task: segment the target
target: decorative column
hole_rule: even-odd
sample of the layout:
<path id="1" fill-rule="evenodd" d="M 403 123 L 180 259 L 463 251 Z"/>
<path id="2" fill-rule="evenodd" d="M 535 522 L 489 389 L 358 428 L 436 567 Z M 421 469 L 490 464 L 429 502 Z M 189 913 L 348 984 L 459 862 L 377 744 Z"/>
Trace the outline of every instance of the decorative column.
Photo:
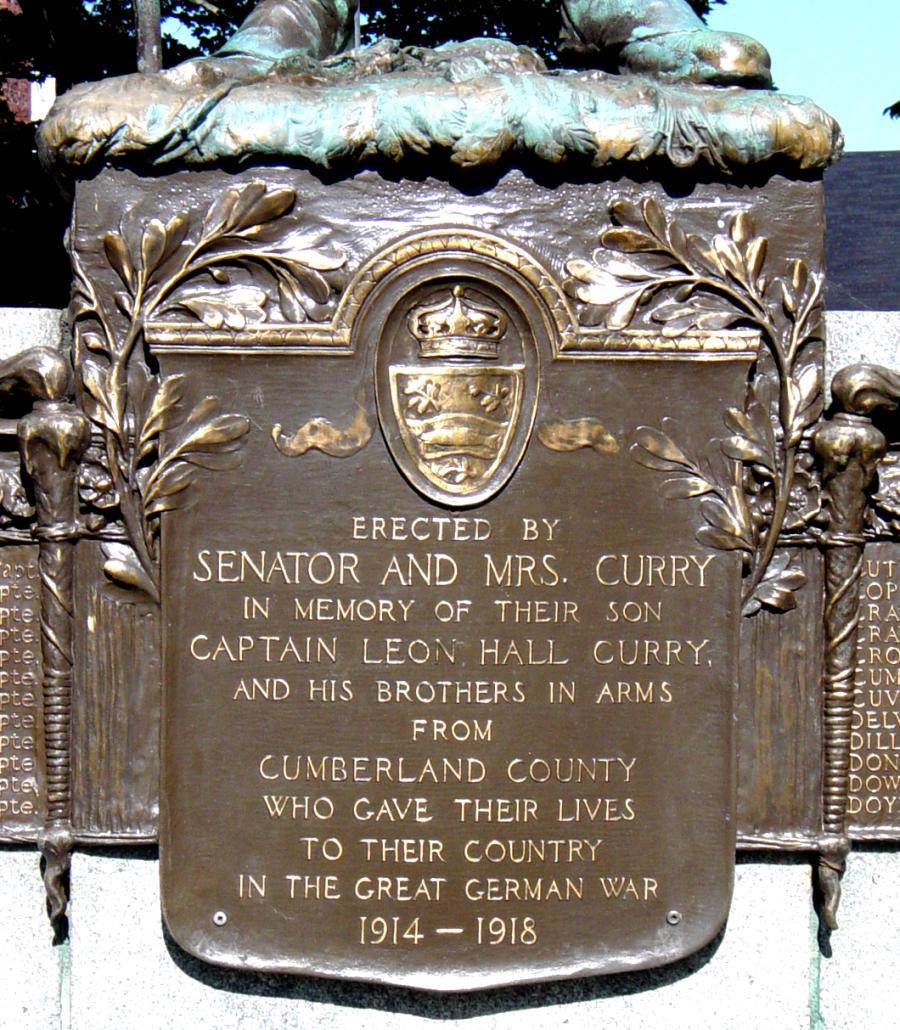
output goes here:
<path id="1" fill-rule="evenodd" d="M 823 688 L 823 834 L 819 843 L 819 881 L 822 894 L 822 917 L 828 929 L 837 929 L 836 914 L 840 899 L 840 882 L 850 847 L 846 824 L 849 777 L 851 727 L 860 607 L 859 586 L 863 565 L 865 518 L 868 496 L 878 464 L 887 451 L 886 439 L 869 417 L 878 409 L 895 410 L 900 393 L 900 376 L 884 367 L 859 364 L 842 369 L 833 380 L 832 393 L 839 412 L 817 429 L 813 443 L 821 466 L 829 522 L 821 541 L 825 551 L 825 668 Z"/>
<path id="2" fill-rule="evenodd" d="M 0 388 L 21 387 L 35 399 L 32 411 L 19 421 L 18 437 L 25 468 L 33 483 L 36 512 L 33 533 L 39 544 L 38 562 L 41 584 L 42 705 L 45 749 L 46 811 L 44 829 L 38 842 L 44 863 L 44 879 L 50 919 L 58 939 L 64 935 L 68 890 L 68 875 L 73 839 L 71 821 L 71 749 L 72 637 L 74 542 L 81 533 L 77 513 L 76 477 L 79 459 L 90 440 L 88 418 L 66 399 L 71 393 L 72 375 L 68 359 L 50 348 L 34 348 L 0 364 Z"/>

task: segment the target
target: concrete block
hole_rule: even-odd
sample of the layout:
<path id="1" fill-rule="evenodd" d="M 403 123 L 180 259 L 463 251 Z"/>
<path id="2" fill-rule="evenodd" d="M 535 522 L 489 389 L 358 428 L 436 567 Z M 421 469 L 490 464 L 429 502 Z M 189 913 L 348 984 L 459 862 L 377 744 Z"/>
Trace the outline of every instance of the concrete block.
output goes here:
<path id="1" fill-rule="evenodd" d="M 0 1030 L 59 1030 L 61 1023 L 61 987 L 66 967 L 67 947 L 52 945 L 52 932 L 46 916 L 43 885 L 39 872 L 39 857 L 35 848 L 0 848 L 0 984 Z"/>
<path id="2" fill-rule="evenodd" d="M 833 934 L 829 943 L 830 957 L 822 957 L 820 964 L 820 1024 L 815 1030 L 890 1030 L 898 1025 L 897 979 L 900 966 L 900 852 L 867 850 L 855 852 L 849 857 L 838 917 L 840 928 Z"/>
<path id="3" fill-rule="evenodd" d="M 70 1030 L 120 1030 L 124 1027 L 158 1030 L 189 1027 L 193 1030 L 236 1030 L 248 1027 L 282 1030 L 299 1027 L 297 1006 L 293 999 L 278 996 L 277 987 L 256 976 L 250 985 L 229 990 L 228 975 L 211 969 L 205 979 L 197 979 L 193 960 L 168 941 L 161 923 L 157 860 L 134 853 L 111 856 L 77 852 L 73 859 L 70 917 L 71 972 L 70 977 Z"/>
<path id="4" fill-rule="evenodd" d="M 639 974 L 531 986 L 469 995 L 444 996 L 317 979 L 237 974 L 207 966 L 185 955 L 165 936 L 160 920 L 156 860 L 84 854 L 74 856 L 71 932 L 71 1030 L 112 1030 L 139 1025 L 141 1030 L 261 1028 L 297 1027 L 306 1030 L 413 1030 L 432 1020 L 459 1030 L 548 1030 L 552 1028 L 638 1030 L 665 1025 L 667 1030 L 805 1028 L 809 1023 L 813 935 L 811 920 L 809 869 L 805 864 L 752 862 L 738 865 L 734 907 L 724 936 L 698 955 L 674 966 Z"/>
<path id="5" fill-rule="evenodd" d="M 638 974 L 587 981 L 564 988 L 561 999 L 572 1003 L 548 1012 L 527 1014 L 528 1030 L 556 1027 L 632 1030 L 664 1027 L 668 1030 L 705 1030 L 712 1027 L 733 1030 L 767 1030 L 774 1026 L 787 1030 L 809 1027 L 813 939 L 809 867 L 804 863 L 774 861 L 742 863 L 737 866 L 734 900 L 725 934 L 696 956 L 674 966 Z M 492 1030 L 513 1030 L 525 1014 L 510 1013 L 488 1024 Z"/>
<path id="6" fill-rule="evenodd" d="M 60 345 L 62 311 L 53 309 L 0 307 L 0 360 L 7 358 L 20 350 L 35 346 L 47 346 L 56 347 Z"/>
<path id="7" fill-rule="evenodd" d="M 826 381 L 829 385 L 832 378 L 837 371 L 845 365 L 864 361 L 885 365 L 896 369 L 900 368 L 900 311 L 886 312 L 856 311 L 828 311 L 826 315 L 827 346 L 826 351 Z"/>

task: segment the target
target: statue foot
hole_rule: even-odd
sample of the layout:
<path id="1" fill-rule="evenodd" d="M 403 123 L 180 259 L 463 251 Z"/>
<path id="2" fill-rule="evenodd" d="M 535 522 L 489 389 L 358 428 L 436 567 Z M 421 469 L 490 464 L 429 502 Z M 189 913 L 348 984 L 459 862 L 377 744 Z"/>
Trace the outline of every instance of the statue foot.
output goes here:
<path id="1" fill-rule="evenodd" d="M 764 88 L 772 85 L 770 56 L 762 44 L 747 36 L 708 29 L 685 0 L 563 0 L 562 11 L 564 24 L 562 50 L 584 62 L 644 73 L 664 80 Z"/>
<path id="2" fill-rule="evenodd" d="M 193 58 L 163 72 L 164 78 L 175 86 L 199 89 L 212 89 L 224 82 L 235 81 L 247 81 L 264 75 L 272 64 L 257 58 L 243 55 L 223 56 L 212 56 Z"/>
<path id="3" fill-rule="evenodd" d="M 720 32 L 704 28 L 690 32 L 673 33 L 651 39 L 640 40 L 623 47 L 619 55 L 622 64 L 632 70 L 654 75 L 661 78 L 719 85 L 738 85 L 748 88 L 766 88 L 772 85 L 771 64 L 770 57 L 765 47 L 753 38 L 739 34 Z"/>

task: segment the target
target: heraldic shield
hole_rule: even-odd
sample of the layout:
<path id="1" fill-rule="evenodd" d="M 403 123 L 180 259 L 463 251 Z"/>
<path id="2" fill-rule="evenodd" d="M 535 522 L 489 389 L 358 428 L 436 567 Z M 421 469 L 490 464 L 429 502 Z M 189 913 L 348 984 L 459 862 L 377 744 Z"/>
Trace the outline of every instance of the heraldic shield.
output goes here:
<path id="1" fill-rule="evenodd" d="M 455 495 L 467 496 L 487 484 L 508 454 L 520 413 L 525 371 L 520 367 L 490 366 L 473 370 L 444 365 L 434 367 L 407 366 L 391 368 L 392 402 L 403 442 L 411 456 L 427 479 L 437 487 Z"/>
<path id="2" fill-rule="evenodd" d="M 425 302 L 408 306 L 402 317 L 389 318 L 378 359 L 379 411 L 388 446 L 400 469 L 421 493 L 447 506 L 478 504 L 503 488 L 522 456 L 534 421 L 537 386 L 537 353 L 527 324 L 520 312 L 494 302 L 483 288 L 456 283 L 414 291 Z"/>

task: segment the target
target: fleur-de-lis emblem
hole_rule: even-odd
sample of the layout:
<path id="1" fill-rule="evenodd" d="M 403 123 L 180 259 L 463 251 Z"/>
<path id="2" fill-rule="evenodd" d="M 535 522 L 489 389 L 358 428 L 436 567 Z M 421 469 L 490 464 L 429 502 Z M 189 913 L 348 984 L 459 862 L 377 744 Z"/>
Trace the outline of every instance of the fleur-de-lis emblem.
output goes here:
<path id="1" fill-rule="evenodd" d="M 492 413 L 502 405 L 505 413 L 507 399 L 511 393 L 508 385 L 499 382 L 486 390 L 474 384 L 470 388 L 470 395 L 479 399 L 480 406 L 487 413 Z"/>
<path id="2" fill-rule="evenodd" d="M 409 399 L 408 404 L 408 409 L 420 415 L 424 415 L 430 408 L 436 412 L 440 410 L 441 392 L 441 385 L 433 380 L 416 378 L 411 380 L 404 392 Z"/>

